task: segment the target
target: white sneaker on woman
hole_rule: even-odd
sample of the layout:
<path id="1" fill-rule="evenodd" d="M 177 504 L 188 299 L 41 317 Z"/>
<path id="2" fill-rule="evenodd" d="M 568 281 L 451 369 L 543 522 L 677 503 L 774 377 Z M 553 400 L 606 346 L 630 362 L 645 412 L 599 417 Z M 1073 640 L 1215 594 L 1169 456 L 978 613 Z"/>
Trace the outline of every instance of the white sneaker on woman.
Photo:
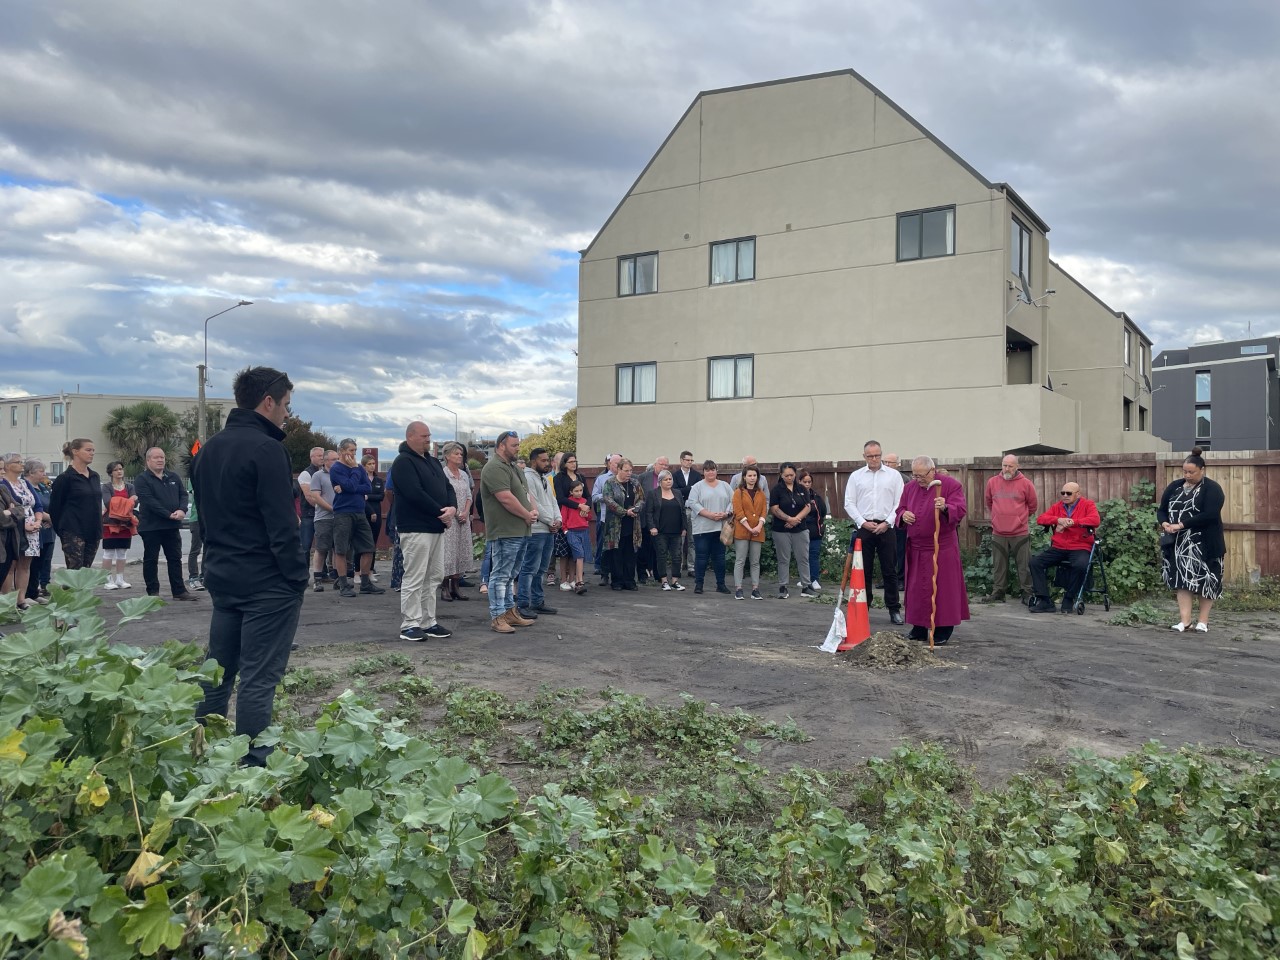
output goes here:
<path id="1" fill-rule="evenodd" d="M 116 575 L 110 575 L 105 586 L 105 590 L 116 590 L 120 588 L 116 580 Z"/>
<path id="2" fill-rule="evenodd" d="M 1198 621 L 1195 625 L 1195 631 L 1199 633 L 1209 633 L 1208 629 L 1207 624 Z"/>
<path id="3" fill-rule="evenodd" d="M 1183 633 L 1188 629 L 1188 625 L 1180 622 L 1172 625 L 1170 629 L 1176 632 Z"/>
<path id="4" fill-rule="evenodd" d="M 131 584 L 124 580 L 123 575 L 117 575 L 117 582 L 118 586 L 122 589 L 127 589 L 131 588 Z"/>

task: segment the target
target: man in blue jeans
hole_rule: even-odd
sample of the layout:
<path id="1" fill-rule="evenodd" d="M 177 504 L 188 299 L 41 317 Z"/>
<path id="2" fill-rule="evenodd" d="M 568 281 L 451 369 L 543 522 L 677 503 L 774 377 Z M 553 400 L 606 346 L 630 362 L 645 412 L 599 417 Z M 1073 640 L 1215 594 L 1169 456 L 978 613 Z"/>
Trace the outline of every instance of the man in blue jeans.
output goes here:
<path id="1" fill-rule="evenodd" d="M 213 603 L 208 654 L 223 670 L 218 685 L 205 685 L 205 696 L 195 712 L 198 720 L 212 714 L 226 716 L 238 674 L 235 732 L 250 737 L 250 748 L 242 763 L 264 767 L 270 748 L 254 741 L 271 723 L 275 689 L 285 673 L 309 574 L 302 549 L 292 491 L 293 477 L 281 427 L 289 411 L 292 384 L 286 374 L 268 367 L 252 367 L 238 373 L 233 387 L 237 406 L 229 415 L 224 429 L 208 440 L 193 462 L 192 479 L 205 551 L 205 583 Z"/>
<path id="2" fill-rule="evenodd" d="M 515 633 L 514 628 L 531 626 L 533 621 L 521 616 L 514 602 L 513 580 L 519 569 L 519 564 L 530 535 L 530 528 L 538 519 L 538 513 L 530 500 L 524 473 L 516 464 L 520 439 L 514 431 L 505 431 L 498 436 L 494 455 L 483 467 L 480 479 L 487 545 L 490 555 L 490 570 L 488 584 L 488 596 L 492 630 L 505 634 Z"/>
<path id="3" fill-rule="evenodd" d="M 555 614 L 556 610 L 545 603 L 543 573 L 549 564 L 552 553 L 554 532 L 562 525 L 555 493 L 548 479 L 551 464 L 548 452 L 543 448 L 535 448 L 530 454 L 524 474 L 528 489 L 538 515 L 537 521 L 533 523 L 520 568 L 517 609 L 521 617 L 536 620 L 539 614 Z"/>

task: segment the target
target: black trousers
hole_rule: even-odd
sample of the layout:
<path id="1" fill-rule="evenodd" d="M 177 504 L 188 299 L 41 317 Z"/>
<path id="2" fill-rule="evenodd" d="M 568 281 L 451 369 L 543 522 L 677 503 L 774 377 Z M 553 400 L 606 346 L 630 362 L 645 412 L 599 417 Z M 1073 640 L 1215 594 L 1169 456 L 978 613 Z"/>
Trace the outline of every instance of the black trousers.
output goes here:
<path id="1" fill-rule="evenodd" d="M 148 595 L 159 596 L 160 586 L 158 576 L 158 565 L 159 553 L 163 550 L 166 562 L 169 584 L 172 596 L 177 597 L 186 592 L 183 576 L 183 560 L 180 529 L 148 531 L 140 533 L 144 548 L 142 565 L 145 588 Z"/>
<path id="2" fill-rule="evenodd" d="M 187 528 L 190 532 L 190 545 L 187 560 L 188 577 L 193 578 L 200 576 L 203 545 L 200 529 L 198 523 L 191 523 Z"/>
<path id="3" fill-rule="evenodd" d="M 633 543 L 633 520 L 623 521 L 621 526 L 618 546 L 604 554 L 604 564 L 602 568 L 604 574 L 610 577 L 611 585 L 619 587 L 631 587 L 636 585 L 636 549 Z"/>
<path id="4" fill-rule="evenodd" d="M 40 556 L 32 559 L 27 594 L 28 599 L 35 600 L 41 587 L 47 587 L 51 577 L 51 566 L 54 549 L 54 543 L 42 543 Z"/>
<path id="5" fill-rule="evenodd" d="M 204 686 L 205 695 L 196 712 L 197 720 L 212 714 L 226 716 L 232 691 L 238 677 L 235 732 L 254 739 L 271 724 L 275 690 L 286 671 L 304 594 L 281 585 L 247 597 L 228 597 L 212 594 L 213 607 L 207 656 L 219 664 L 223 671 L 220 684 Z M 262 767 L 271 748 L 251 743 L 249 752 L 243 763 Z"/>
<path id="6" fill-rule="evenodd" d="M 858 529 L 854 535 L 854 542 L 862 552 L 863 565 L 868 601 L 873 594 L 875 559 L 879 559 L 886 608 L 891 612 L 899 611 L 901 606 L 900 602 L 897 570 L 898 558 L 896 528 L 890 528 L 885 533 L 877 535 L 865 529 Z"/>
<path id="7" fill-rule="evenodd" d="M 644 529 L 642 543 L 636 554 L 637 576 L 642 583 L 651 576 L 656 577 L 657 562 L 656 547 L 653 538 L 648 529 Z"/>
<path id="8" fill-rule="evenodd" d="M 1067 550 L 1051 547 L 1031 557 L 1030 566 L 1034 592 L 1037 597 L 1049 598 L 1048 571 L 1049 567 L 1058 567 L 1059 571 L 1056 580 L 1066 590 L 1065 597 L 1075 601 L 1088 570 L 1089 550 Z"/>

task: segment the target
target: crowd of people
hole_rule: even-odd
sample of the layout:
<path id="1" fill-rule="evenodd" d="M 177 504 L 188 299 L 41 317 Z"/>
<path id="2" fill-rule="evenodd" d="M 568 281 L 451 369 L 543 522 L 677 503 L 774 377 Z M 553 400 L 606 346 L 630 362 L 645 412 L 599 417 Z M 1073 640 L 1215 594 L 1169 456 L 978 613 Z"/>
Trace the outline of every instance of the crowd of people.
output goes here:
<path id="1" fill-rule="evenodd" d="M 171 597 L 191 602 L 206 586 L 213 602 L 208 654 L 225 669 L 218 684 L 209 684 L 197 715 L 224 714 L 238 682 L 236 729 L 253 739 L 269 725 L 275 687 L 285 672 L 304 594 L 333 586 L 342 599 L 385 594 L 373 558 L 383 528 L 393 546 L 390 588 L 399 594 L 402 641 L 450 638 L 437 618 L 438 603 L 481 599 L 491 631 L 510 635 L 553 613 L 548 590 L 586 594 L 588 568 L 612 591 L 634 591 L 647 582 L 667 592 L 708 589 L 740 599 L 762 600 L 761 547 L 771 538 L 777 562 L 776 599 L 789 599 L 792 569 L 802 597 L 820 594 L 820 554 L 831 512 L 807 471 L 786 461 L 770 485 L 755 457 L 745 457 L 729 481 L 721 479 L 719 465 L 682 450 L 677 467 L 661 456 L 641 470 L 621 454 L 610 455 L 589 488 L 575 453 L 534 449 L 522 460 L 518 433 L 505 430 L 474 483 L 463 445 L 448 442 L 434 457 L 427 423 L 412 421 L 385 478 L 373 456 L 357 461 L 355 439 L 310 451 L 308 467 L 293 477 L 282 442 L 293 387 L 286 373 L 254 366 L 236 376 L 236 409 L 193 461 L 190 485 L 169 468 L 159 447 L 146 452 L 146 469 L 129 482 L 119 461 L 108 464 L 105 482 L 93 468 L 94 441 L 80 437 L 63 446 L 66 468 L 50 483 L 44 463 L 7 453 L 0 464 L 0 592 L 17 592 L 19 608 L 47 601 L 55 537 L 67 569 L 92 567 L 101 548 L 108 590 L 129 589 L 124 562 L 135 535 L 142 539 L 144 589 L 159 596 L 158 556 L 164 553 Z M 892 623 L 910 626 L 909 638 L 945 644 L 970 614 L 957 532 L 968 510 L 962 486 L 926 456 L 912 459 L 909 471 L 873 439 L 863 446 L 864 465 L 848 477 L 842 505 L 853 526 L 846 553 L 860 555 L 868 599 L 879 588 Z M 1064 483 L 1060 500 L 1039 514 L 1036 492 L 1012 455 L 984 491 L 992 528 L 995 586 L 984 602 L 1004 601 L 1011 572 L 1031 613 L 1053 612 L 1048 572 L 1056 567 L 1066 613 L 1083 584 L 1100 517 L 1076 483 Z M 1222 493 L 1196 449 L 1183 463 L 1184 478 L 1168 486 L 1159 505 L 1164 580 L 1177 594 L 1180 617 L 1173 630 L 1207 632 L 1209 611 L 1222 590 Z M 478 598 L 467 594 L 475 520 L 485 523 Z M 1052 531 L 1051 546 L 1033 557 L 1029 545 L 1030 517 Z M 180 529 L 191 529 L 187 579 L 183 580 Z M 245 762 L 263 764 L 268 748 L 254 742 Z M 726 551 L 734 547 L 733 590 L 729 588 Z"/>

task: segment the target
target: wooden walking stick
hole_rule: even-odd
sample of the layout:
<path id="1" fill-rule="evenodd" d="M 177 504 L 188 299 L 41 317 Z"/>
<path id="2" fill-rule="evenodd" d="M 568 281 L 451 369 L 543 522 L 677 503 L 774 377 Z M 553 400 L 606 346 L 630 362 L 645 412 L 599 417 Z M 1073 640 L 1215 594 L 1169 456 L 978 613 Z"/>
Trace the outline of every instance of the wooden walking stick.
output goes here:
<path id="1" fill-rule="evenodd" d="M 935 497 L 934 512 L 934 522 L 932 569 L 932 584 L 930 626 L 928 636 L 930 650 L 934 649 L 934 638 L 936 626 L 938 567 L 940 523 L 941 508 L 937 505 Z M 927 489 L 931 491 L 934 486 L 941 487 L 941 480 L 936 478 L 930 484 Z"/>

